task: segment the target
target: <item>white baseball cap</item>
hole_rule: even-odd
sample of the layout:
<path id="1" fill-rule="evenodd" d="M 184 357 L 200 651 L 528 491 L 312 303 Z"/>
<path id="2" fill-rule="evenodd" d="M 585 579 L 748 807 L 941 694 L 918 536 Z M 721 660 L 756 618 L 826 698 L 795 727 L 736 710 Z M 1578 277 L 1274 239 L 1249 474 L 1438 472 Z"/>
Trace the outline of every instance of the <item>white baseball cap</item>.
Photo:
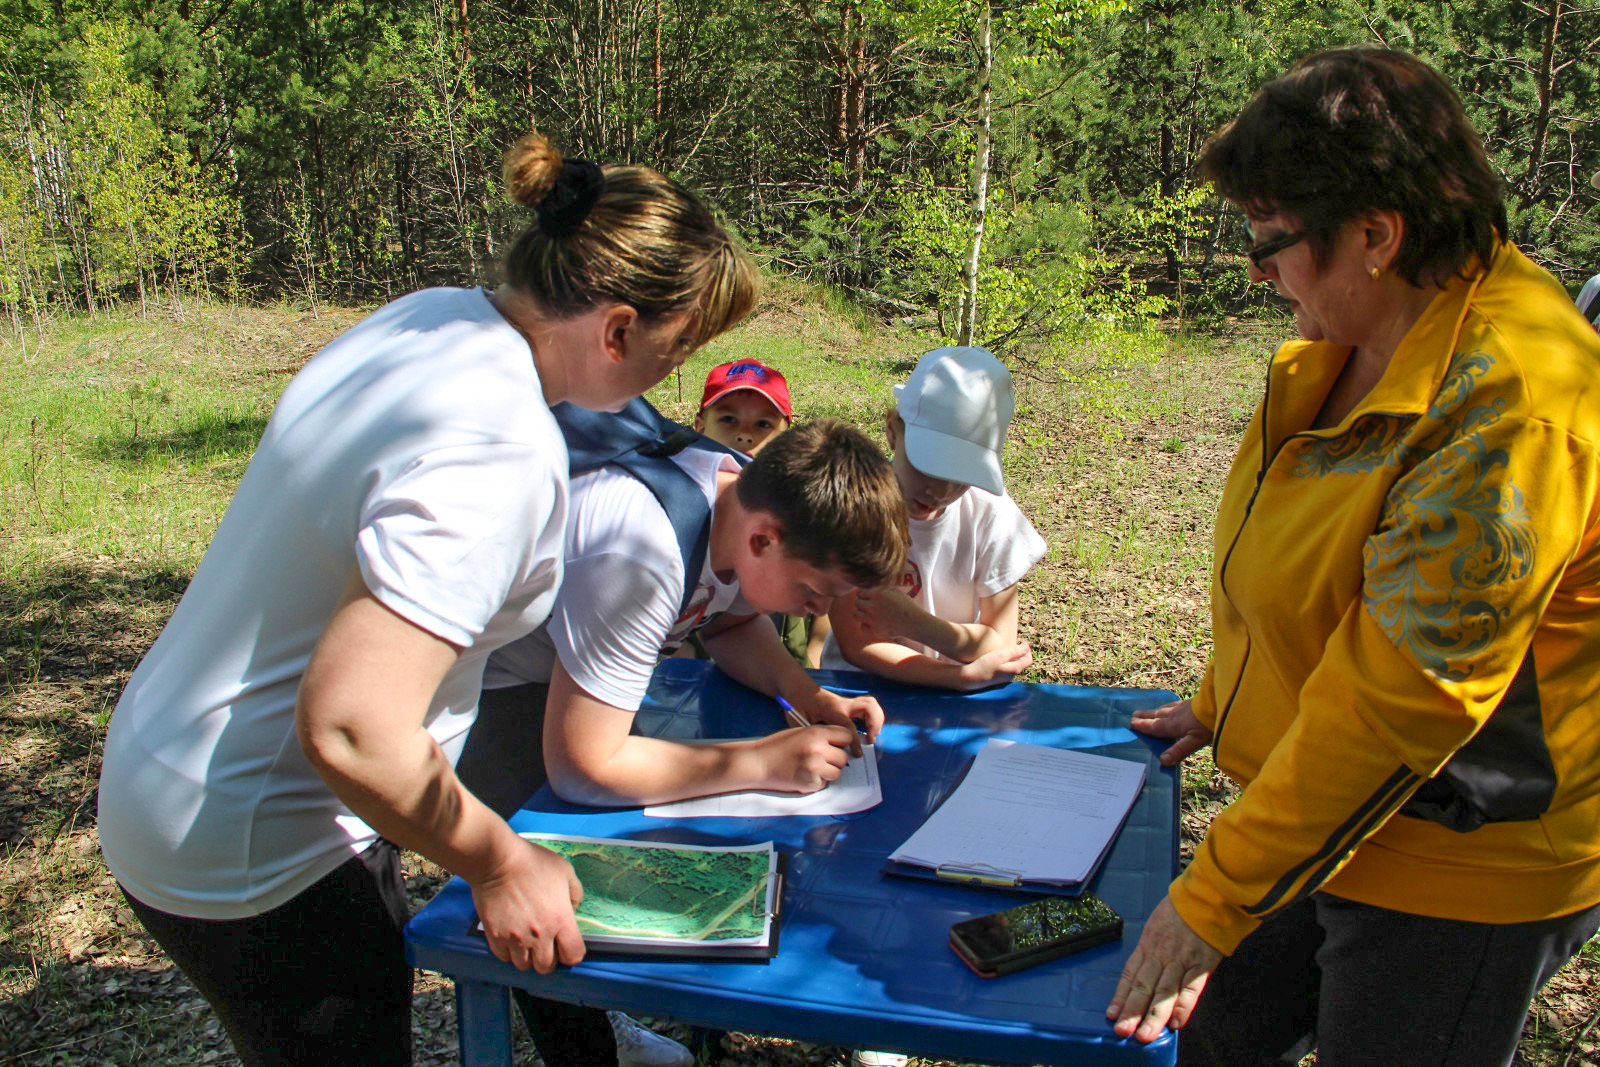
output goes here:
<path id="1" fill-rule="evenodd" d="M 1007 368 L 984 347 L 941 347 L 922 356 L 907 383 L 893 387 L 897 410 L 905 424 L 904 454 L 914 468 L 930 477 L 976 486 L 998 495 L 1005 492 L 999 455 L 1015 408 L 1011 376 Z"/>

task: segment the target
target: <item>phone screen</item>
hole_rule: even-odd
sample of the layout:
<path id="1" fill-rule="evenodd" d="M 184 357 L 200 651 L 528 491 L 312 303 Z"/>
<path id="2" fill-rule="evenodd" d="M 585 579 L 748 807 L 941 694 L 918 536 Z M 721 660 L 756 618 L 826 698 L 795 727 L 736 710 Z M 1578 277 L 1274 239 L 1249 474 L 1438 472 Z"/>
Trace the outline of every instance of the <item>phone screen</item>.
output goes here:
<path id="1" fill-rule="evenodd" d="M 1117 913 L 1096 896 L 1085 894 L 1077 898 L 1045 897 L 1012 909 L 963 921 L 952 926 L 952 932 L 980 962 L 1028 954 L 1050 945 L 1076 942 L 1110 930 L 1120 929 L 1121 920 Z"/>

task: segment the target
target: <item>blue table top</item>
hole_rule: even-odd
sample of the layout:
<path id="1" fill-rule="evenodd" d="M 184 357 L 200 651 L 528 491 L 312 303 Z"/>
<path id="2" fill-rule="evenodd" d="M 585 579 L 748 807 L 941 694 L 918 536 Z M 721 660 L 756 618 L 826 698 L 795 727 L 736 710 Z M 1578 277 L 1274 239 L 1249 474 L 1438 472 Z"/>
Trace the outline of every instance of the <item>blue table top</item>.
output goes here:
<path id="1" fill-rule="evenodd" d="M 788 857 L 779 953 L 769 962 L 691 962 L 592 957 L 547 977 L 494 960 L 481 938 L 468 934 L 473 915 L 467 884 L 455 878 L 410 922 L 405 933 L 412 964 L 448 975 L 522 987 L 557 999 L 679 1019 L 707 1027 L 993 1063 L 1172 1064 L 1177 1043 L 1170 1032 L 1148 1047 L 1116 1039 L 1103 1015 L 1127 956 L 1177 870 L 1178 778 L 1156 760 L 1161 746 L 1126 729 L 1129 713 L 1173 699 L 1167 691 L 1021 684 L 966 695 L 904 686 L 850 672 L 817 671 L 818 682 L 839 692 L 872 690 L 888 720 L 877 746 L 885 803 L 867 813 L 830 817 L 655 819 L 637 809 L 595 809 L 566 804 L 545 787 L 511 821 L 518 830 L 702 844 L 774 842 Z M 1147 762 L 1147 782 L 1093 887 L 1126 920 L 1123 940 L 992 980 L 976 976 L 947 947 L 951 923 L 1028 901 L 1030 894 L 883 875 L 882 864 L 936 806 L 990 736 Z M 664 738 L 752 736 L 784 725 L 777 706 L 702 662 L 673 658 L 657 670 L 635 731 Z"/>

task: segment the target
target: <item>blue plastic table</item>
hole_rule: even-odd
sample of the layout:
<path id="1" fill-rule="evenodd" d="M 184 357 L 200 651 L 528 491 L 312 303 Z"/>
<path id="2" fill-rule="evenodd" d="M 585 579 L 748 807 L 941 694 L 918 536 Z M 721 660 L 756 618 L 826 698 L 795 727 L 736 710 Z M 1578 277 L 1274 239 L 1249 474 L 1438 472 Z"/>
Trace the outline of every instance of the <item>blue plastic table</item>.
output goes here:
<path id="1" fill-rule="evenodd" d="M 969 695 L 903 687 L 849 672 L 814 672 L 820 683 L 842 692 L 872 688 L 888 718 L 877 745 L 885 802 L 869 812 L 843 817 L 653 819 L 635 809 L 594 809 L 566 804 L 545 787 L 511 821 L 520 830 L 708 844 L 773 841 L 789 856 L 778 954 L 768 962 L 592 959 L 545 977 L 495 960 L 480 937 L 469 935 L 473 915 L 468 885 L 455 878 L 407 925 L 405 943 L 412 964 L 455 979 L 463 1067 L 510 1067 L 509 985 L 568 1002 L 670 1017 L 698 1026 L 987 1063 L 1171 1065 L 1177 1040 L 1170 1032 L 1148 1047 L 1115 1038 L 1103 1015 L 1124 961 L 1177 869 L 1177 780 L 1156 758 L 1159 746 L 1125 729 L 1131 711 L 1173 699 L 1166 691 L 1019 684 Z M 998 979 L 979 978 L 947 948 L 950 923 L 1031 900 L 1030 895 L 881 874 L 884 859 L 921 824 L 990 736 L 1147 761 L 1147 783 L 1093 888 L 1126 919 L 1123 940 Z M 773 702 L 733 682 L 706 663 L 673 658 L 659 668 L 636 722 L 638 733 L 671 738 L 751 736 L 783 725 Z"/>

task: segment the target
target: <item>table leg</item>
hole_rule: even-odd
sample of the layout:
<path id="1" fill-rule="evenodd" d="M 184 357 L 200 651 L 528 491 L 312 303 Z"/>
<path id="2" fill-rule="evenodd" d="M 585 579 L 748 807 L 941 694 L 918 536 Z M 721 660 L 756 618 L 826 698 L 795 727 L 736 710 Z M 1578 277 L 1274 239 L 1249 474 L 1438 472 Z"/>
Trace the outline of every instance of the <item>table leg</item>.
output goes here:
<path id="1" fill-rule="evenodd" d="M 509 988 L 497 984 L 456 978 L 458 1045 L 461 1067 L 513 1067 Z"/>

